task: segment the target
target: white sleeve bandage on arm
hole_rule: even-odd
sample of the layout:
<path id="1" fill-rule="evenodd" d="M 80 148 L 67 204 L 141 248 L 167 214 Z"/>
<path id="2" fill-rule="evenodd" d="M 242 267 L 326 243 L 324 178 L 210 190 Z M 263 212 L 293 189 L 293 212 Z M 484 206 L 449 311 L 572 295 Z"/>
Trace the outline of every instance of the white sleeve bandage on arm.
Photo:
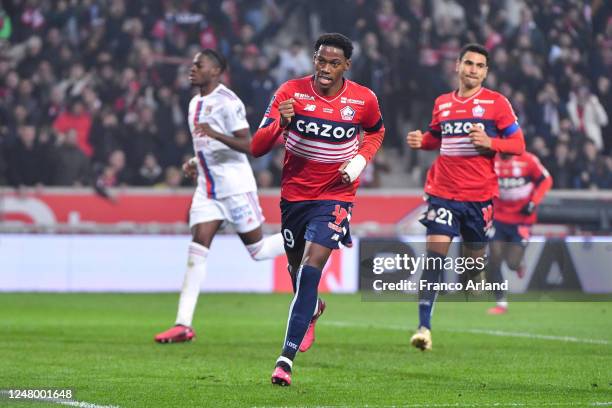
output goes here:
<path id="1" fill-rule="evenodd" d="M 350 159 L 347 165 L 344 169 L 344 172 L 350 177 L 350 182 L 354 182 L 359 176 L 366 166 L 367 164 L 365 157 L 360 154 L 358 154 L 351 159 Z"/>

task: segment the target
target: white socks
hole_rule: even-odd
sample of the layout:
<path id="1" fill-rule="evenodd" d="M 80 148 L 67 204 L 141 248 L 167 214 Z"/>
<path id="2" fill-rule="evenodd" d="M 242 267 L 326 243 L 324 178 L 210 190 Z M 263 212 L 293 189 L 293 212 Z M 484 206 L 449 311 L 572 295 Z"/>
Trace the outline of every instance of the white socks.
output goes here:
<path id="1" fill-rule="evenodd" d="M 206 275 L 206 261 L 209 249 L 192 241 L 189 246 L 187 268 L 184 279 L 183 285 L 180 296 L 176 324 L 188 326 L 192 325 L 193 316 L 202 284 Z M 245 246 L 254 260 L 272 259 L 275 257 L 284 253 L 284 243 L 282 235 L 280 233 L 267 237 L 256 243 Z"/>
<path id="2" fill-rule="evenodd" d="M 284 254 L 284 242 L 282 234 L 278 233 L 264 238 L 258 242 L 253 244 L 247 245 L 246 246 L 247 249 L 252 258 L 257 261 L 268 259 L 272 259 L 279 255 Z"/>
<path id="3" fill-rule="evenodd" d="M 187 268 L 180 297 L 176 323 L 187 326 L 191 326 L 194 313 L 200 291 L 201 285 L 206 275 L 206 260 L 209 249 L 195 242 L 191 242 L 189 246 Z"/>

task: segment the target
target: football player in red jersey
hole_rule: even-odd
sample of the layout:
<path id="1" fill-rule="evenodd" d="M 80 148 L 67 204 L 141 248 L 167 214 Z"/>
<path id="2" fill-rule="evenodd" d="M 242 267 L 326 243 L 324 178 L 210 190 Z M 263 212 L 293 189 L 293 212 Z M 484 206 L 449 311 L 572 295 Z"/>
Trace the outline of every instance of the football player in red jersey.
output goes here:
<path id="1" fill-rule="evenodd" d="M 408 132 L 407 143 L 412 149 L 440 150 L 440 154 L 429 170 L 425 186 L 428 208 L 420 222 L 427 227 L 426 239 L 427 255 L 430 259 L 423 270 L 421 280 L 430 283 L 440 281 L 445 258 L 454 237 L 461 236 L 463 243 L 463 255 L 475 259 L 484 258 L 487 240 L 486 232 L 492 226 L 493 216 L 492 200 L 498 193 L 497 177 L 493 167 L 495 153 L 521 154 L 525 148 L 522 131 L 510 104 L 504 96 L 482 86 L 487 74 L 489 58 L 488 52 L 482 45 L 468 44 L 462 48 L 456 66 L 459 82 L 459 89 L 440 96 L 435 100 L 429 130 L 423 133 L 419 130 Z M 437 290 L 421 290 L 419 294 L 419 326 L 410 343 L 421 350 L 432 350 L 431 317 Z"/>
<path id="2" fill-rule="evenodd" d="M 252 139 L 251 150 L 256 157 L 268 153 L 280 135 L 284 136 L 286 152 L 281 181 L 282 232 L 295 294 L 289 310 L 289 318 L 281 355 L 277 360 L 271 383 L 288 386 L 291 382 L 291 369 L 297 350 L 306 351 L 314 341 L 314 324 L 326 306 L 318 297 L 318 286 L 322 271 L 333 249 L 338 249 L 340 243 L 351 246 L 349 221 L 360 174 L 381 145 L 385 133 L 377 99 L 371 90 L 344 78 L 344 73 L 350 68 L 353 46 L 348 38 L 339 33 L 321 35 L 315 43 L 313 60 L 315 73 L 309 76 L 284 82 L 276 92 L 258 130 Z"/>
<path id="3" fill-rule="evenodd" d="M 487 280 L 493 283 L 502 283 L 502 278 L 501 266 L 503 261 L 522 278 L 524 273 L 522 261 L 531 233 L 531 228 L 537 218 L 536 209 L 546 194 L 552 186 L 553 180 L 547 170 L 533 154 L 525 152 L 521 155 L 498 155 L 495 160 L 495 169 L 499 182 L 499 197 L 494 198 L 494 227 L 492 233 L 489 264 L 487 270 Z M 488 314 L 505 314 L 508 309 L 508 305 L 504 290 L 495 290 L 496 306 L 488 309 Z"/>

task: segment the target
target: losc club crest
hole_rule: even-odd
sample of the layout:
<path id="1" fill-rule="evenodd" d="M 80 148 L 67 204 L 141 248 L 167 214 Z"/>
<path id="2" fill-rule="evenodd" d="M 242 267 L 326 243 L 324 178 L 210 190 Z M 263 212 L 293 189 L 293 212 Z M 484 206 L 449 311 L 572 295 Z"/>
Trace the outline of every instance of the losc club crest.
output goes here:
<path id="1" fill-rule="evenodd" d="M 340 110 L 342 120 L 349 121 L 353 119 L 355 115 L 355 113 L 354 109 L 349 106 L 346 106 Z"/>
<path id="2" fill-rule="evenodd" d="M 485 110 L 482 106 L 478 105 L 477 105 L 472 109 L 472 113 L 474 117 L 481 117 L 484 115 L 485 111 Z"/>

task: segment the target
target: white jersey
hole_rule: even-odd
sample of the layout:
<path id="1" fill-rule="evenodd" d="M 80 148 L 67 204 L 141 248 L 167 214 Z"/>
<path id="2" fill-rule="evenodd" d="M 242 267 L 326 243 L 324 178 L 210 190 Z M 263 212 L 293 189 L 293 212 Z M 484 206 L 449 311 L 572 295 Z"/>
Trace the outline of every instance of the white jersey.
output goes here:
<path id="1" fill-rule="evenodd" d="M 199 136 L 195 134 L 195 125 L 201 123 L 209 123 L 214 130 L 231 137 L 235 131 L 249 128 L 244 105 L 237 95 L 223 84 L 219 84 L 211 93 L 205 96 L 195 95 L 189 103 L 188 120 L 193 142 L 194 151 L 198 162 L 198 187 L 202 188 L 209 198 L 216 199 L 247 192 L 256 191 L 256 183 L 253 173 L 246 155 L 229 147 L 223 143 L 206 136 Z"/>

